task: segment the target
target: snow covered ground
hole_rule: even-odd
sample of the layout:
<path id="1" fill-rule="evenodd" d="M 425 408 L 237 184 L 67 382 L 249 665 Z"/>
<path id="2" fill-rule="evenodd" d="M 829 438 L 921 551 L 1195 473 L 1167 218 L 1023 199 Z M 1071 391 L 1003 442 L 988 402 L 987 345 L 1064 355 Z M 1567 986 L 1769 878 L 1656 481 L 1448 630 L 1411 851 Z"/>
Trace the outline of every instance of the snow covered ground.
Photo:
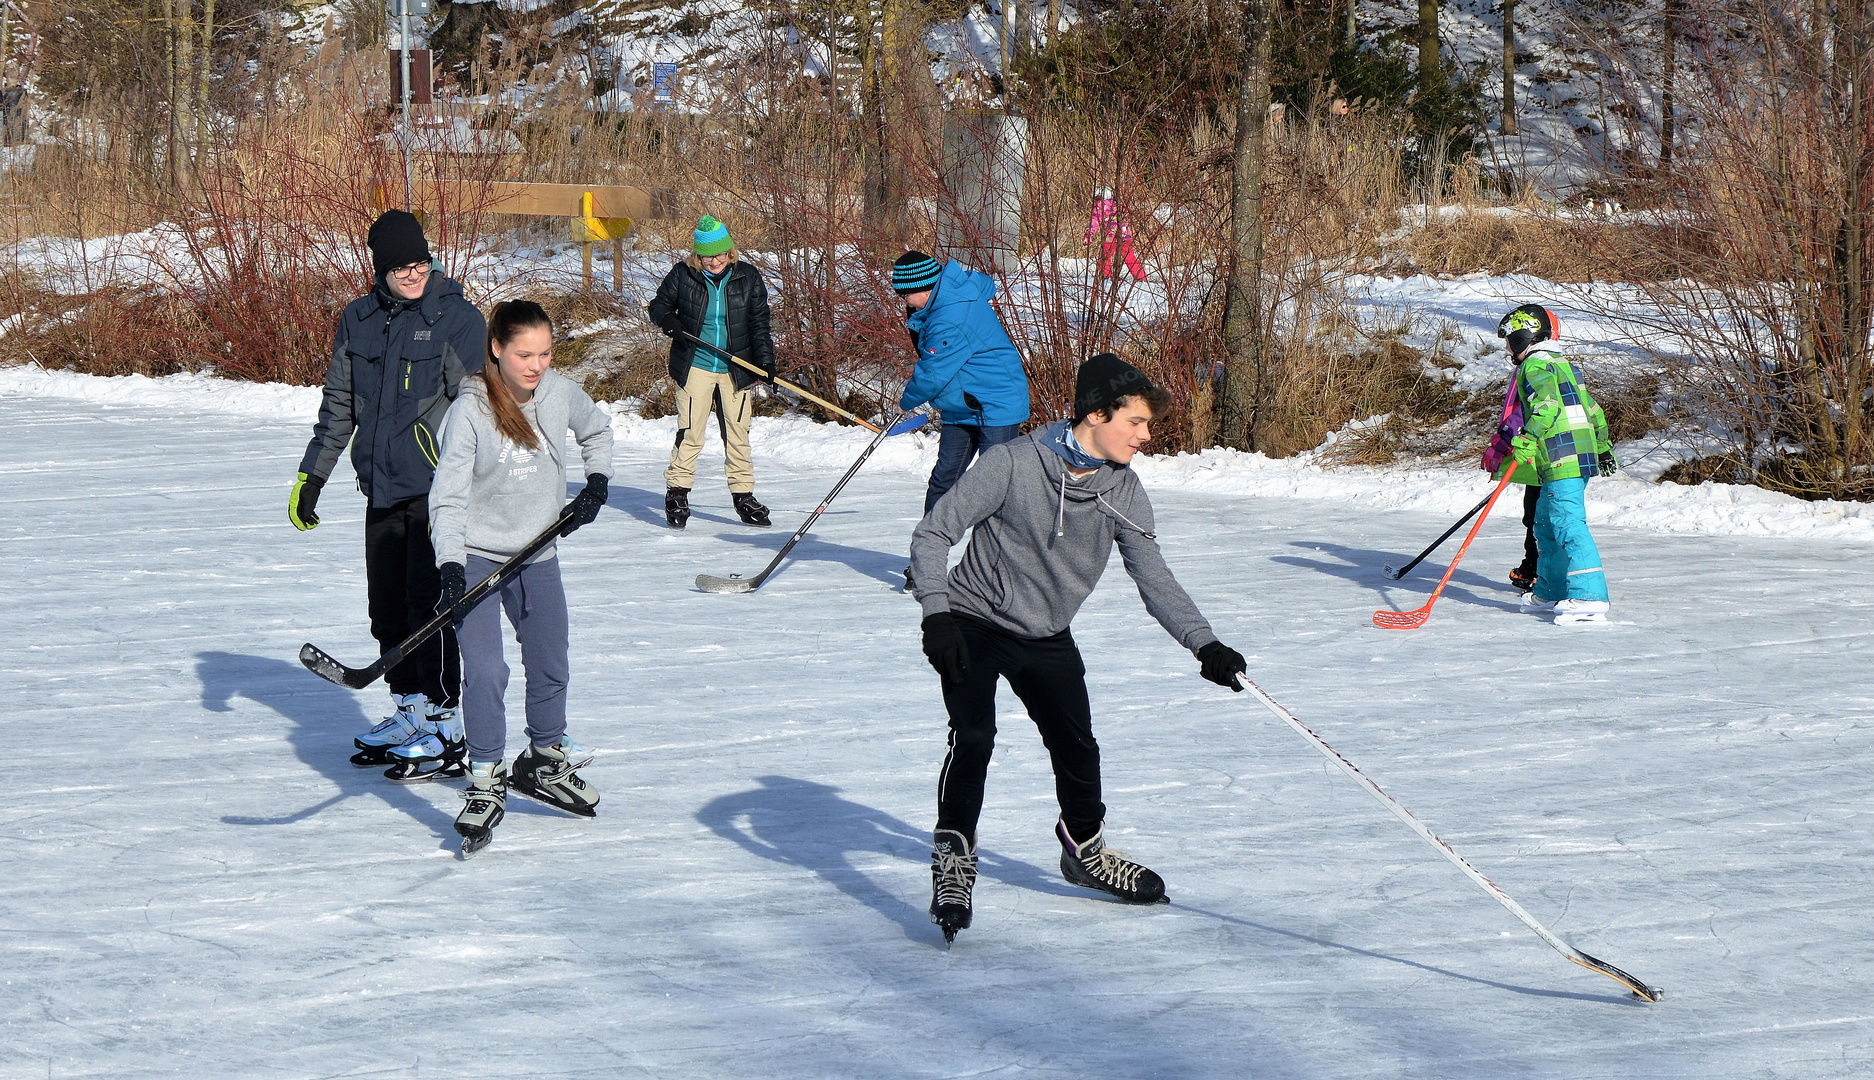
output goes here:
<path id="1" fill-rule="evenodd" d="M 305 391 L 188 380 L 90 380 L 13 369 L 0 373 L 0 538 L 13 581 L 0 595 L 13 747 L 4 764 L 0 1076 L 387 1076 L 1850 1077 L 1874 1072 L 1874 947 L 1868 925 L 1874 535 L 1852 509 L 1617 481 L 1593 485 L 1617 624 L 1568 630 L 1519 614 L 1502 576 L 1521 548 L 1512 514 L 1491 519 L 1423 631 L 1373 629 L 1374 608 L 1417 606 L 1437 578 L 1432 564 L 1396 585 L 1378 567 L 1417 550 L 1482 492 L 1475 475 L 1337 470 L 1216 453 L 1144 464 L 1168 558 L 1224 638 L 1250 656 L 1251 674 L 1554 931 L 1667 991 L 1655 1007 L 1564 961 L 1254 703 L 1199 680 L 1195 662 L 1151 623 L 1117 566 L 1077 621 L 1105 754 L 1112 841 L 1165 875 L 1173 905 L 1133 910 L 1061 883 L 1045 754 L 1009 696 L 990 785 L 976 923 L 948 953 L 923 912 L 943 708 L 919 649 L 915 603 L 895 589 L 931 449 L 909 437 L 881 452 L 760 594 L 702 595 L 692 577 L 758 569 L 863 445 L 859 433 L 765 420 L 757 428 L 758 491 L 776 512 L 772 531 L 736 525 L 724 489 L 704 479 L 689 531 L 669 533 L 658 510 L 669 423 L 624 418 L 611 509 L 562 547 L 573 613 L 572 734 L 601 753 L 587 774 L 605 797 L 596 821 L 572 820 L 517 798 L 492 847 L 471 863 L 456 860 L 451 788 L 398 788 L 346 763 L 350 737 L 385 711 L 382 688 L 355 694 L 316 680 L 294 658 L 308 639 L 354 664 L 374 656 L 364 617 L 360 503 L 340 466 L 313 533 L 294 532 L 280 505 L 310 427 Z"/>

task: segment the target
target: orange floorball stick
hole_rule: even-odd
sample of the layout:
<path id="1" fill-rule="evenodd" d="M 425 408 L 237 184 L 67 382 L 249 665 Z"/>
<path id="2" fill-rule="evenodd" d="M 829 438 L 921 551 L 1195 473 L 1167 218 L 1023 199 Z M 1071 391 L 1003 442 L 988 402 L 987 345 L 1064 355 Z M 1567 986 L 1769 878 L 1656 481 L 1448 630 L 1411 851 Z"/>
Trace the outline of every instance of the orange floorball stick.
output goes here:
<path id="1" fill-rule="evenodd" d="M 1387 629 L 1413 629 L 1421 627 L 1428 621 L 1431 609 L 1443 591 L 1469 546 L 1479 533 L 1492 508 L 1523 463 L 1512 459 L 1511 464 L 1481 512 L 1439 583 L 1423 606 L 1412 611 L 1375 611 L 1373 621 L 1376 626 Z"/>

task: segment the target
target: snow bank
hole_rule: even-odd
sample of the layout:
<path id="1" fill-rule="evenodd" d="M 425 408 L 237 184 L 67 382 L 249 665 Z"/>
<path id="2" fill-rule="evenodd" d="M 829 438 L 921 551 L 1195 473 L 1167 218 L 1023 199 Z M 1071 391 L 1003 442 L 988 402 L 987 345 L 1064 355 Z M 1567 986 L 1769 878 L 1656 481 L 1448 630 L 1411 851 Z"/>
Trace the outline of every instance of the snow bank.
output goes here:
<path id="1" fill-rule="evenodd" d="M 1258 454 L 1213 449 L 1197 454 L 1141 457 L 1135 466 L 1153 488 L 1175 487 L 1224 497 L 1322 500 L 1382 510 L 1407 509 L 1456 517 L 1489 492 L 1490 483 L 1480 470 L 1458 468 L 1329 466 L 1310 454 L 1277 461 Z M 1874 542 L 1874 511 L 1866 504 L 1833 501 L 1811 502 L 1750 487 L 1708 483 L 1693 487 L 1656 483 L 1624 474 L 1589 485 L 1588 509 L 1591 522 L 1672 534 L 1809 537 Z M 100 377 L 18 366 L 0 369 L 0 395 L 78 400 L 114 407 L 139 407 L 310 424 L 317 416 L 319 388 L 240 382 L 199 375 Z M 750 439 L 758 459 L 783 468 L 843 468 L 863 450 L 872 434 L 861 428 L 819 423 L 802 417 L 756 418 Z M 936 458 L 934 431 L 888 440 L 875 453 L 867 469 L 909 473 L 927 473 Z M 673 442 L 676 418 L 645 419 L 616 405 L 608 405 L 617 438 L 624 447 L 661 451 Z M 1630 447 L 1621 447 L 1625 461 L 1639 457 Z M 1500 507 L 1499 513 L 1518 513 L 1516 507 Z"/>

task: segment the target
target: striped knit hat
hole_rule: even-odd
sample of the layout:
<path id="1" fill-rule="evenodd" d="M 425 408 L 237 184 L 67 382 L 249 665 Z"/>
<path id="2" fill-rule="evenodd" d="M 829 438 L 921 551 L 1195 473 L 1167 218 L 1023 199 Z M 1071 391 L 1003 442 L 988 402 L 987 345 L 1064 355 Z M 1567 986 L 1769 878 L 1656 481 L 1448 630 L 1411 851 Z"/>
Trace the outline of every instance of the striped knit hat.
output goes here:
<path id="1" fill-rule="evenodd" d="M 708 256 L 724 254 L 732 250 L 735 245 L 726 225 L 712 216 L 705 215 L 700 220 L 693 234 L 693 251 L 699 256 Z"/>
<path id="2" fill-rule="evenodd" d="M 928 290 L 934 287 L 940 277 L 942 266 L 930 256 L 915 250 L 908 250 L 896 260 L 892 269 L 892 286 L 895 293 L 904 296 Z"/>

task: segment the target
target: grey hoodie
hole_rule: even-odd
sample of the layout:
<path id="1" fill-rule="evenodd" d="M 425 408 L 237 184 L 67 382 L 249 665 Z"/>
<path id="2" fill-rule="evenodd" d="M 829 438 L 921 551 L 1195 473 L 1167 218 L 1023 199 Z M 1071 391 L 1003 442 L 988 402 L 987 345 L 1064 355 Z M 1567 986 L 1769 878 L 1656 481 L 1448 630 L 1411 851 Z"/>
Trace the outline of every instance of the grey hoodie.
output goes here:
<path id="1" fill-rule="evenodd" d="M 1138 476 L 1129 468 L 1106 466 L 1081 479 L 1070 476 L 1064 460 L 1043 445 L 1038 433 L 988 449 L 916 527 L 910 547 L 915 594 L 926 615 L 951 610 L 978 618 L 1025 638 L 1042 638 L 1065 630 L 1104 572 L 1115 542 L 1149 612 L 1178 641 L 1193 652 L 1218 638 L 1166 565 L 1155 540 L 1153 510 Z M 968 533 L 970 540 L 960 564 L 946 577 L 947 552 Z"/>
<path id="2" fill-rule="evenodd" d="M 444 418 L 440 434 L 441 452 L 429 496 L 431 535 L 438 565 L 464 562 L 467 552 L 500 562 L 510 558 L 560 517 L 566 500 L 565 434 L 570 428 L 578 442 L 584 464 L 580 477 L 596 473 L 611 475 L 613 438 L 609 416 L 595 405 L 577 384 L 548 368 L 522 412 L 543 436 L 541 451 L 531 451 L 506 439 L 496 426 L 481 379 L 468 379 Z M 557 545 L 549 543 L 530 563 L 554 558 Z"/>

